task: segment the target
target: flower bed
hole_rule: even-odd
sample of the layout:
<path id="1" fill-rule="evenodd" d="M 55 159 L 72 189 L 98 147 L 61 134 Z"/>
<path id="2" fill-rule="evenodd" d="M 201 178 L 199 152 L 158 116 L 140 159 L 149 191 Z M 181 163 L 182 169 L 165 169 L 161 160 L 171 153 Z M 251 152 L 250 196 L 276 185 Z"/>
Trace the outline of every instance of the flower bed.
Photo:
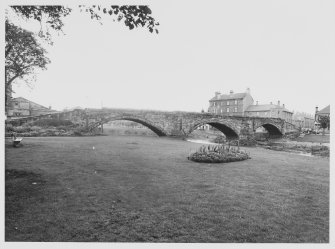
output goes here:
<path id="1" fill-rule="evenodd" d="M 189 160 L 197 162 L 210 163 L 223 163 L 246 160 L 250 158 L 249 154 L 247 152 L 243 151 L 236 147 L 232 147 L 223 145 L 204 145 L 199 148 L 199 150 L 189 156 L 188 159 Z"/>

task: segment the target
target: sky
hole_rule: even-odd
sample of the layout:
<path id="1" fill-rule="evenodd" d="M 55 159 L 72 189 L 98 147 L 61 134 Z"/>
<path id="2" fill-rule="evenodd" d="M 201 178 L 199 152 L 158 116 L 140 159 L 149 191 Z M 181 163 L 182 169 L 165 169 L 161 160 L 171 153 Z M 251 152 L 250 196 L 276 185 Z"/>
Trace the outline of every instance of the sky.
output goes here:
<path id="1" fill-rule="evenodd" d="M 22 97 L 57 110 L 79 106 L 84 108 L 91 107 L 95 108 L 106 107 L 176 111 L 207 111 L 210 100 L 216 91 L 227 94 L 231 89 L 235 92 L 243 92 L 249 87 L 254 100 L 262 104 L 280 101 L 288 110 L 313 113 L 317 105 L 320 109 L 330 104 L 335 77 L 335 14 L 334 1 L 286 0 L 277 1 L 263 0 L 238 0 L 234 1 L 203 1 L 153 2 L 149 5 L 153 16 L 159 23 L 159 34 L 152 34 L 146 29 L 129 30 L 123 23 L 113 22 L 110 18 L 105 18 L 102 25 L 90 19 L 88 15 L 81 13 L 74 6 L 74 12 L 64 20 L 64 35 L 54 36 L 54 46 L 46 46 L 51 62 L 46 70 L 39 73 L 32 89 L 21 82 L 15 84 L 13 97 Z M 22 26 L 34 30 L 37 24 L 22 22 L 16 18 L 12 18 Z"/>

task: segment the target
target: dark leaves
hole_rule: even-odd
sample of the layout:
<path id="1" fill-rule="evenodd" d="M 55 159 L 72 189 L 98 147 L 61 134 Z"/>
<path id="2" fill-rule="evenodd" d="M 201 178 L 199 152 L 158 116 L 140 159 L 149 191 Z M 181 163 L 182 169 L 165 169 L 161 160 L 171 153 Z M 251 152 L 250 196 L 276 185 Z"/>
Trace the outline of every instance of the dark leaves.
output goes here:
<path id="1" fill-rule="evenodd" d="M 131 30 L 139 26 L 146 27 L 152 34 L 155 30 L 157 35 L 159 33 L 156 27 L 160 24 L 151 16 L 152 12 L 148 6 L 136 6 L 126 5 L 120 6 L 114 5 L 107 7 L 103 7 L 94 5 L 92 6 L 81 6 L 86 12 L 90 13 L 92 19 L 101 20 L 101 15 L 108 14 L 115 17 L 112 21 L 117 20 L 118 22 L 123 21 L 124 24 Z"/>

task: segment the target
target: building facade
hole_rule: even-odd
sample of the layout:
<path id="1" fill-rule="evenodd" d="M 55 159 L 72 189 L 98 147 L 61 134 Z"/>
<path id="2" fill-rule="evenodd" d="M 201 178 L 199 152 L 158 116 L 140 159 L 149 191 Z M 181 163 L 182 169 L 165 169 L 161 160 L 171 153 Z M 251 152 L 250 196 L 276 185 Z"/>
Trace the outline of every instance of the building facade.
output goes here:
<path id="1" fill-rule="evenodd" d="M 285 104 L 281 105 L 279 100 L 277 105 L 271 103 L 269 104 L 265 104 L 259 105 L 257 101 L 255 105 L 251 105 L 247 108 L 245 112 L 245 116 L 249 116 L 269 118 L 280 118 L 284 120 L 289 123 L 292 123 L 292 118 L 293 112 L 292 112 L 285 108 Z"/>
<path id="2" fill-rule="evenodd" d="M 28 100 L 22 97 L 17 97 L 19 98 L 14 98 L 10 99 L 8 104 L 7 111 L 7 117 L 9 118 L 22 117 L 33 116 L 50 113 L 56 112 L 57 111 L 51 109 L 51 107 L 48 108 Z"/>
<path id="3" fill-rule="evenodd" d="M 216 92 L 214 97 L 210 100 L 209 101 L 209 105 L 208 112 L 216 114 L 220 114 L 230 116 L 244 116 L 244 113 L 246 109 L 247 109 L 249 105 L 252 105 L 254 100 L 250 94 L 250 90 L 249 88 L 243 93 L 235 93 L 231 90 L 229 94 L 221 94 L 220 92 Z"/>
<path id="4" fill-rule="evenodd" d="M 277 105 L 272 104 L 272 103 L 264 105 L 259 105 L 257 100 L 256 105 L 254 105 L 254 101 L 250 93 L 250 88 L 246 88 L 248 89 L 243 93 L 235 93 L 231 90 L 229 94 L 221 94 L 220 92 L 216 92 L 214 97 L 209 100 L 209 105 L 208 112 L 218 114 L 229 116 L 248 116 L 276 118 L 280 118 L 292 124 L 292 117 L 293 113 L 285 108 L 285 104 L 281 106 L 279 100 Z"/>
<path id="5" fill-rule="evenodd" d="M 299 128 L 310 129 L 314 129 L 314 118 L 312 114 L 305 113 L 303 112 L 296 112 L 293 114 L 293 118 L 292 122 L 295 126 Z"/>

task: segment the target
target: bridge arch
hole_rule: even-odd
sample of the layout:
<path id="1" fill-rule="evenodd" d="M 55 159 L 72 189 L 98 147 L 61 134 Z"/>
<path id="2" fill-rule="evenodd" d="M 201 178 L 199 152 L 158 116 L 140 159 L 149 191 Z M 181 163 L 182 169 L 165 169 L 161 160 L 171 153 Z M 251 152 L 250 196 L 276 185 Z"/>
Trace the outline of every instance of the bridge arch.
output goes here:
<path id="1" fill-rule="evenodd" d="M 187 135 L 188 135 L 199 127 L 207 124 L 217 129 L 223 133 L 226 137 L 226 138 L 230 140 L 239 138 L 239 133 L 237 128 L 233 125 L 228 123 L 221 120 L 200 120 L 202 121 L 195 122 L 191 127 Z"/>
<path id="2" fill-rule="evenodd" d="M 121 120 L 133 121 L 134 122 L 139 123 L 153 131 L 153 132 L 159 136 L 167 136 L 167 133 L 159 126 L 144 118 L 136 116 L 128 115 L 126 116 L 118 116 L 106 117 L 101 120 L 90 125 L 89 129 L 93 129 L 101 125 L 112 121 Z"/>
<path id="3" fill-rule="evenodd" d="M 265 122 L 267 123 L 263 123 L 257 127 L 256 128 L 255 130 L 259 128 L 260 127 L 264 127 L 267 131 L 270 137 L 275 137 L 284 135 L 283 134 L 280 127 L 277 127 L 279 126 L 270 122 Z"/>

